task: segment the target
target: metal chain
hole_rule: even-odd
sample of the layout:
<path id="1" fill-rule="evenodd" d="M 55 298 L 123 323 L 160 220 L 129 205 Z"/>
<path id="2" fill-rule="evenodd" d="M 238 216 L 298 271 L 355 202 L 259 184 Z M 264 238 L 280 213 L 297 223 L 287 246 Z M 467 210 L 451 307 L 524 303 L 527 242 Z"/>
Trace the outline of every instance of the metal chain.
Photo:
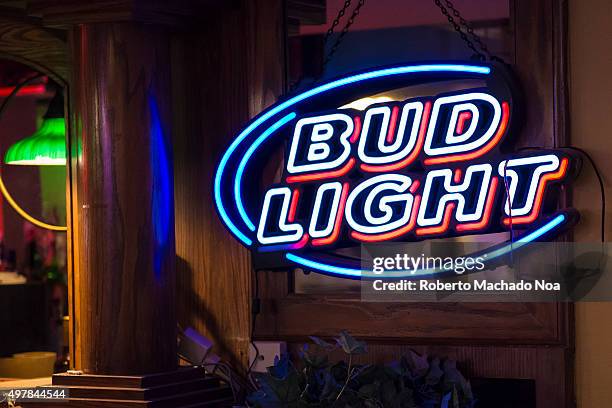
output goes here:
<path id="1" fill-rule="evenodd" d="M 341 43 L 358 16 L 359 16 L 361 9 L 364 5 L 366 0 L 359 0 L 359 1 L 335 42 L 330 49 L 323 63 L 323 69 L 328 64 L 336 52 Z"/>
<path id="2" fill-rule="evenodd" d="M 323 40 L 323 49 L 325 50 L 329 41 L 331 37 L 334 33 L 335 28 L 339 25 L 340 21 L 345 15 L 353 0 L 345 0 L 342 8 L 338 12 L 332 23 L 326 33 Z M 290 91 L 294 91 L 296 89 L 303 83 L 304 77 L 303 77 L 290 86 Z M 322 72 L 329 59 L 329 54 L 325 59 L 322 68 Z M 321 78 L 316 78 L 314 82 L 315 83 Z M 337 48 L 337 45 L 334 46 Z"/>
<path id="3" fill-rule="evenodd" d="M 450 24 L 454 27 L 455 31 L 459 34 L 461 38 L 472 51 L 482 60 L 486 60 L 487 56 L 478 50 L 476 48 L 474 44 L 463 31 L 460 24 L 456 22 L 452 15 L 449 12 L 446 7 L 442 4 L 440 0 L 434 0 L 435 5 L 441 10 L 442 14 L 446 17 Z M 453 7 L 450 8 L 453 10 L 453 14 L 460 17 L 459 12 Z M 452 5 L 448 0 L 446 2 Z M 461 20 L 465 21 L 462 17 Z M 479 44 L 482 44 L 481 40 Z"/>
<path id="4" fill-rule="evenodd" d="M 488 47 L 484 44 L 479 36 L 474 32 L 473 28 L 461 15 L 459 11 L 458 11 L 450 0 L 445 0 L 446 5 L 452 12 L 455 17 L 459 19 L 461 25 L 466 29 L 467 33 L 471 35 L 472 39 L 477 43 L 480 48 L 490 59 L 493 58 L 492 54 L 489 52 Z"/>
<path id="5" fill-rule="evenodd" d="M 473 27 L 464 19 L 451 0 L 444 0 L 446 6 L 442 4 L 441 0 L 433 0 L 435 4 L 441 11 L 448 21 L 466 44 L 481 60 L 491 59 L 503 62 L 502 59 L 492 54 L 482 40 L 474 31 Z M 361 9 L 364 5 L 366 0 L 359 0 L 351 15 L 324 59 L 322 72 L 336 53 L 344 38 L 360 13 Z M 344 17 L 353 0 L 345 0 L 343 6 L 338 12 L 336 16 L 324 37 L 324 47 L 325 49 L 336 27 L 340 24 L 340 20 Z M 292 86 L 292 90 L 296 89 L 302 81 L 303 77 Z M 314 82 L 316 83 L 319 79 L 318 77 Z M 459 20 L 458 24 L 455 18 Z M 468 34 L 472 39 L 468 38 Z"/>
<path id="6" fill-rule="evenodd" d="M 329 29 L 328 29 L 324 38 L 324 44 L 326 44 L 331 36 L 333 35 L 335 27 L 337 26 L 349 7 L 350 7 L 351 3 L 352 0 L 345 0 L 343 7 L 340 9 L 336 17 L 333 21 Z"/>

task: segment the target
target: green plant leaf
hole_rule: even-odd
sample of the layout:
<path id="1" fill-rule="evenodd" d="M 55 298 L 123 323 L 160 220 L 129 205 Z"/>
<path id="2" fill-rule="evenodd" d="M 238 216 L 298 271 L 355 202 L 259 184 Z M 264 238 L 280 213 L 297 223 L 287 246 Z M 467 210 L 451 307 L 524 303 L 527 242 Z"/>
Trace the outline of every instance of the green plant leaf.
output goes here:
<path id="1" fill-rule="evenodd" d="M 437 385 L 440 381 L 444 373 L 440 367 L 440 360 L 438 357 L 434 357 L 431 361 L 429 366 L 429 370 L 425 378 L 425 383 L 429 385 Z"/>
<path id="2" fill-rule="evenodd" d="M 413 378 L 417 378 L 424 377 L 428 373 L 430 366 L 427 355 L 422 356 L 414 351 L 410 350 L 403 358 L 403 360 L 407 366 L 410 372 L 414 373 Z"/>
<path id="3" fill-rule="evenodd" d="M 365 384 L 360 387 L 358 391 L 361 397 L 372 398 L 378 394 L 379 384 L 375 382 L 376 383 L 371 383 Z"/>
<path id="4" fill-rule="evenodd" d="M 280 355 L 280 357 L 275 357 L 274 364 L 272 367 L 268 367 L 267 370 L 270 375 L 278 379 L 282 379 L 287 377 L 289 373 L 289 368 L 291 364 L 289 356 L 287 353 Z"/>
<path id="5" fill-rule="evenodd" d="M 329 362 L 328 356 L 324 354 L 320 354 L 313 350 L 306 344 L 301 347 L 300 356 L 307 367 L 314 369 L 320 369 L 324 368 L 328 366 Z"/>
<path id="6" fill-rule="evenodd" d="M 446 386 L 449 390 L 454 387 L 458 387 L 462 394 L 471 397 L 471 388 L 469 384 L 465 378 L 460 372 L 457 368 L 456 361 L 452 360 L 445 360 L 443 364 L 444 380 Z"/>
<path id="7" fill-rule="evenodd" d="M 258 391 L 252 394 L 248 397 L 248 401 L 252 404 L 258 407 L 271 408 L 277 408 L 286 407 L 290 404 L 297 401 L 300 391 L 299 386 L 296 388 L 297 382 L 294 374 L 282 379 L 276 378 L 268 374 L 261 374 L 257 376 L 257 383 L 260 387 Z"/>
<path id="8" fill-rule="evenodd" d="M 460 400 L 457 392 L 457 388 L 454 386 L 453 385 L 452 400 L 453 408 L 460 408 Z"/>
<path id="9" fill-rule="evenodd" d="M 411 350 L 396 363 L 367 365 L 354 364 L 354 355 L 366 352 L 365 343 L 356 340 L 345 331 L 336 339 L 337 347 L 314 336 L 313 343 L 304 345 L 299 355 L 301 361 L 295 366 L 286 354 L 277 359 L 274 366 L 269 369 L 268 373 L 256 375 L 260 390 L 248 396 L 249 403 L 254 407 L 271 408 L 361 408 L 367 407 L 386 408 L 473 408 L 475 403 L 469 383 L 457 368 L 455 361 L 428 357 Z M 347 361 L 340 360 L 333 364 L 329 363 L 327 351 L 331 348 L 341 347 L 348 356 Z"/>
<path id="10" fill-rule="evenodd" d="M 341 388 L 341 384 L 339 383 L 329 371 L 325 371 L 324 376 L 324 384 L 320 396 L 320 400 L 323 401 L 327 400 L 331 401 L 335 401 L 338 395 Z"/>
<path id="11" fill-rule="evenodd" d="M 450 392 L 443 396 L 440 407 L 443 408 L 450 408 L 450 404 L 452 396 L 452 395 Z"/>
<path id="12" fill-rule="evenodd" d="M 330 367 L 330 372 L 337 382 L 344 382 L 346 378 L 347 374 L 347 363 L 342 360 L 337 362 Z"/>
<path id="13" fill-rule="evenodd" d="M 367 351 L 367 347 L 365 342 L 358 341 L 354 338 L 346 331 L 342 331 L 339 336 L 336 340 L 337 344 L 342 348 L 345 353 L 350 354 L 365 354 Z"/>
<path id="14" fill-rule="evenodd" d="M 314 336 L 309 336 L 310 339 L 317 345 L 326 350 L 332 350 L 336 347 L 333 344 L 326 341 L 318 337 Z"/>
<path id="15" fill-rule="evenodd" d="M 384 408 L 384 405 L 379 401 L 375 399 L 368 399 L 363 402 L 363 406 L 366 408 Z"/>

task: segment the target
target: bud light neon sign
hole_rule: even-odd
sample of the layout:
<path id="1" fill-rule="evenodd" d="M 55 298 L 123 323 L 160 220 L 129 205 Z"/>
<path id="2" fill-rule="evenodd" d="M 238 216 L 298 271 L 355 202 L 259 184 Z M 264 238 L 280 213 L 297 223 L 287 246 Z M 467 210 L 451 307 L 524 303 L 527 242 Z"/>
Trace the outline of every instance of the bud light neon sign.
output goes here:
<path id="1" fill-rule="evenodd" d="M 552 238 L 577 219 L 575 210 L 557 208 L 559 187 L 578 171 L 579 159 L 563 149 L 517 149 L 512 147 L 520 124 L 520 103 L 507 71 L 494 65 L 448 64 L 409 65 L 375 69 L 330 81 L 278 102 L 255 118 L 238 134 L 220 160 L 214 179 L 214 198 L 220 218 L 237 239 L 259 256 L 267 254 L 308 270 L 351 278 L 365 277 L 360 261 L 335 254 L 335 249 L 367 243 L 411 241 L 514 230 L 518 234 L 512 241 L 491 247 L 487 255 L 493 259 L 530 242 Z M 362 110 L 352 109 L 349 102 L 398 89 L 408 90 L 409 97 L 396 100 L 387 98 Z M 265 184 L 265 168 L 278 170 L 276 179 Z"/>

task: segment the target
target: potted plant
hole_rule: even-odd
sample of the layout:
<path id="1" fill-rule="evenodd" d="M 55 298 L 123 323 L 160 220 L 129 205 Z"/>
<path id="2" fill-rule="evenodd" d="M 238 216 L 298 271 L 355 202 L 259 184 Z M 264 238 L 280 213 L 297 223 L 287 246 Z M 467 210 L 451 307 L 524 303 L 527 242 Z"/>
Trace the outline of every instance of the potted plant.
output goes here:
<path id="1" fill-rule="evenodd" d="M 286 354 L 277 359 L 274 366 L 269 368 L 267 373 L 257 375 L 256 379 L 259 389 L 247 397 L 247 406 L 266 408 L 278 407 L 297 408 L 307 407 L 374 408 L 473 408 L 475 403 L 469 383 L 458 370 L 455 361 L 422 355 L 412 351 L 395 362 L 388 364 L 363 365 L 355 363 L 355 356 L 366 353 L 366 344 L 355 339 L 346 332 L 342 332 L 333 344 L 312 336 L 313 344 L 303 345 L 297 362 L 293 363 Z M 333 362 L 329 354 L 339 349 L 346 358 Z"/>

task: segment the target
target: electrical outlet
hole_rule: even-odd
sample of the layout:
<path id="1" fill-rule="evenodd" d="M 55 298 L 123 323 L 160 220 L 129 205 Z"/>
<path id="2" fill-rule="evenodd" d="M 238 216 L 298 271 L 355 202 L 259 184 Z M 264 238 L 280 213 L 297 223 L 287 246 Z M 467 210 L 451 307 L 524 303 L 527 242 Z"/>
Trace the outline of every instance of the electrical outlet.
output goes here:
<path id="1" fill-rule="evenodd" d="M 249 351 L 249 361 L 252 366 L 252 372 L 266 372 L 267 368 L 274 365 L 275 358 L 279 358 L 282 354 L 286 353 L 286 343 L 277 341 L 256 341 L 255 344 L 259 352 L 259 358 L 253 363 L 257 355 L 257 352 L 253 346 L 253 344 L 250 344 Z"/>

